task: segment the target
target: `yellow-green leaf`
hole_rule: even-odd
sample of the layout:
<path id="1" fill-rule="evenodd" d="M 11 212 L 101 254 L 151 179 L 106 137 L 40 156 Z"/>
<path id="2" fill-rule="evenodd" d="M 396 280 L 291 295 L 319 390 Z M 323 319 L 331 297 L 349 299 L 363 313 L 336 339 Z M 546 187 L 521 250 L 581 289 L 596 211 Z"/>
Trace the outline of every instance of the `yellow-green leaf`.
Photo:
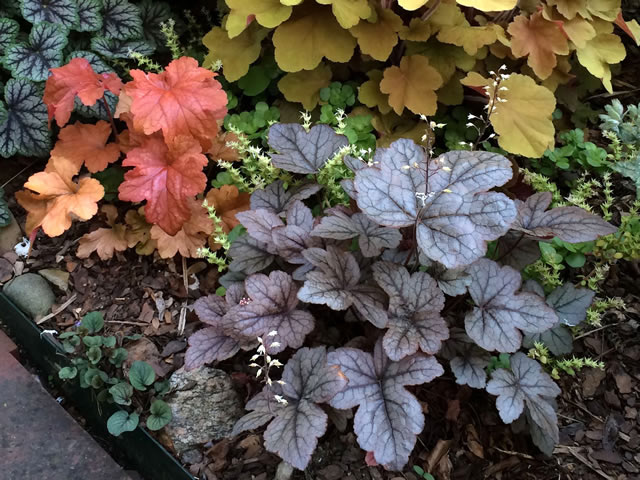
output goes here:
<path id="1" fill-rule="evenodd" d="M 389 98 L 387 94 L 380 91 L 380 83 L 383 78 L 383 71 L 375 69 L 368 72 L 367 75 L 370 78 L 360 86 L 358 97 L 359 101 L 368 107 L 373 108 L 377 107 L 381 114 L 388 114 L 392 109 L 389 103 Z"/>
<path id="2" fill-rule="evenodd" d="M 481 47 L 494 43 L 498 38 L 498 31 L 503 28 L 498 25 L 493 24 L 482 26 L 471 26 L 467 23 L 466 25 L 442 26 L 436 38 L 441 42 L 458 46 L 463 48 L 467 54 L 474 56 Z"/>
<path id="3" fill-rule="evenodd" d="M 457 0 L 457 4 L 458 3 L 464 6 L 471 7 L 475 8 L 475 9 L 487 12 L 511 10 L 515 8 L 517 4 L 517 0 Z"/>
<path id="4" fill-rule="evenodd" d="M 257 22 L 261 25 L 268 28 L 273 28 L 285 21 L 291 16 L 292 10 L 292 6 L 283 4 L 280 0 L 226 0 L 227 5 L 230 9 L 225 26 L 230 38 L 234 38 L 245 30 L 248 25 L 247 17 L 254 15 Z"/>
<path id="5" fill-rule="evenodd" d="M 617 35 L 609 33 L 600 33 L 592 39 L 582 48 L 577 48 L 577 56 L 579 63 L 585 67 L 593 75 L 601 79 L 603 84 L 608 92 L 612 93 L 611 74 L 610 65 L 619 63 L 625 58 L 626 54 L 625 49 L 620 39 Z"/>
<path id="6" fill-rule="evenodd" d="M 277 27 L 273 36 L 273 43 L 275 47 L 275 59 L 281 69 L 287 72 L 294 72 L 302 70 L 312 70 L 316 68 L 324 57 L 335 62 L 347 62 L 353 54 L 357 40 L 346 30 L 341 27 L 329 9 L 311 4 L 305 4 L 297 9 L 289 20 Z"/>
<path id="7" fill-rule="evenodd" d="M 234 81 L 244 76 L 249 70 L 249 66 L 259 57 L 261 50 L 261 43 L 269 31 L 262 28 L 254 22 L 250 27 L 234 38 L 229 38 L 226 31 L 219 27 L 214 27 L 203 39 L 203 44 L 210 49 L 204 61 L 204 66 L 208 67 L 216 61 L 221 59 L 223 66 L 223 74 L 228 81 Z"/>
<path id="8" fill-rule="evenodd" d="M 340 24 L 343 28 L 348 29 L 356 25 L 362 19 L 370 18 L 372 11 L 367 0 L 315 0 L 319 3 L 325 5 L 331 5 L 333 13 Z"/>
<path id="9" fill-rule="evenodd" d="M 329 86 L 331 81 L 332 73 L 330 68 L 323 64 L 321 64 L 313 70 L 303 70 L 298 72 L 286 74 L 278 83 L 278 88 L 284 95 L 285 99 L 291 102 L 298 102 L 302 104 L 306 110 L 311 110 L 316 107 L 319 101 L 319 94 L 321 89 Z"/>
<path id="10" fill-rule="evenodd" d="M 546 150 L 554 146 L 554 128 L 552 120 L 552 114 L 555 109 L 556 102 L 553 93 L 545 87 L 536 84 L 531 77 L 520 74 L 512 74 L 500 84 L 498 93 L 501 100 L 494 103 L 495 107 L 489 117 L 494 130 L 497 135 L 500 147 L 512 153 L 534 158 L 542 156 Z M 478 87 L 488 87 L 488 95 L 491 99 L 496 92 L 493 80 L 486 79 L 474 72 L 461 81 L 464 85 Z"/>
<path id="11" fill-rule="evenodd" d="M 428 59 L 420 54 L 407 57 L 403 57 L 399 66 L 391 66 L 384 71 L 383 78 L 380 84 L 380 91 L 389 94 L 389 104 L 399 116 L 406 107 L 415 114 L 434 115 L 437 105 L 437 98 L 435 92 L 443 83 L 442 78 L 436 69 L 431 66 Z"/>
<path id="12" fill-rule="evenodd" d="M 377 60 L 386 61 L 391 53 L 398 40 L 397 32 L 403 27 L 403 21 L 399 16 L 389 9 L 384 9 L 378 14 L 376 23 L 371 23 L 367 21 L 363 21 L 349 30 L 356 37 L 362 53 L 369 55 Z"/>
<path id="13" fill-rule="evenodd" d="M 429 0 L 399 0 L 398 2 L 400 6 L 406 10 L 412 11 L 417 9 L 428 3 Z"/>
<path id="14" fill-rule="evenodd" d="M 587 6 L 589 0 L 547 0 L 547 5 L 556 7 L 557 11 L 565 18 L 569 20 L 573 19 L 578 14 L 585 18 L 590 18 L 590 15 Z"/>
<path id="15" fill-rule="evenodd" d="M 419 42 L 428 40 L 432 33 L 431 24 L 427 21 L 421 20 L 423 19 L 415 17 L 411 19 L 409 26 L 402 26 L 398 33 L 399 38 L 403 40 L 410 41 Z"/>
<path id="16" fill-rule="evenodd" d="M 611 22 L 615 21 L 616 17 L 617 17 L 621 7 L 621 0 L 589 0 L 587 7 L 589 13 L 606 21 Z"/>

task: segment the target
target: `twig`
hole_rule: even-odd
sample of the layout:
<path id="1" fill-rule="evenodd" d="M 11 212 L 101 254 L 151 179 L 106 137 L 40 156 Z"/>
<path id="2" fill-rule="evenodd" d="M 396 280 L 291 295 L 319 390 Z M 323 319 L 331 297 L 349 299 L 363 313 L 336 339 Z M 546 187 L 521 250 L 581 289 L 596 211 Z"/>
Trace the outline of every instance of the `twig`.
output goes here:
<path id="1" fill-rule="evenodd" d="M 513 451 L 508 450 L 504 450 L 500 448 L 494 446 L 493 449 L 505 454 L 520 457 L 529 460 L 535 460 L 534 457 L 524 453 Z"/>
<path id="2" fill-rule="evenodd" d="M 607 480 L 614 480 L 613 477 L 606 474 L 601 470 L 595 467 L 583 456 L 576 452 L 574 448 L 570 447 L 566 447 L 567 451 L 582 463 L 591 469 L 603 478 Z"/>
<path id="3" fill-rule="evenodd" d="M 574 341 L 575 341 L 587 336 L 599 331 L 615 326 L 619 324 L 619 321 L 618 323 L 610 324 L 605 325 L 595 329 L 591 330 L 580 335 L 576 337 L 574 337 Z"/>
<path id="4" fill-rule="evenodd" d="M 37 160 L 32 162 L 17 173 L 12 177 L 6 181 L 1 185 L 0 184 L 0 188 L 3 188 L 16 178 L 25 171 L 39 161 Z"/>
<path id="5" fill-rule="evenodd" d="M 47 315 L 36 321 L 36 324 L 39 325 L 50 319 L 54 317 L 60 313 L 64 310 L 77 298 L 77 294 L 75 292 L 70 298 L 53 312 Z"/>

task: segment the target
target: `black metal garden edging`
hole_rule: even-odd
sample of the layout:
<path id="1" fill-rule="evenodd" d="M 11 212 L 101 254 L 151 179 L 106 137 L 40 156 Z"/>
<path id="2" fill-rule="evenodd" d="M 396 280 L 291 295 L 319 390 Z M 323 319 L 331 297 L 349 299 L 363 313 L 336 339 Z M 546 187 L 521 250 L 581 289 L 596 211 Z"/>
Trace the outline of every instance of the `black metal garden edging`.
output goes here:
<path id="1" fill-rule="evenodd" d="M 139 426 L 132 432 L 124 433 L 118 437 L 111 436 L 106 429 L 107 418 L 117 407 L 103 404 L 100 412 L 91 390 L 80 388 L 77 382 L 63 382 L 58 379 L 58 370 L 69 364 L 69 359 L 57 343 L 51 340 L 48 335 L 42 335 L 39 327 L 0 291 L 0 318 L 9 328 L 12 335 L 16 342 L 26 353 L 31 362 L 49 375 L 69 397 L 74 405 L 88 421 L 91 426 L 110 438 L 115 448 L 125 456 L 142 476 L 149 480 L 195 480 L 172 455 L 145 430 Z"/>

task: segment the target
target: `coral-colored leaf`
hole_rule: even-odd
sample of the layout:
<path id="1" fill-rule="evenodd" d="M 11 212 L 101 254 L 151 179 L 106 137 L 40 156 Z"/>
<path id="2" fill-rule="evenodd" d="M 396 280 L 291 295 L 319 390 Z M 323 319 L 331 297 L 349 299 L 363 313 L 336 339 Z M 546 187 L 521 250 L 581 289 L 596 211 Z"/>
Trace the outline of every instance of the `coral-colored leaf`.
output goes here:
<path id="1" fill-rule="evenodd" d="M 91 124 L 76 123 L 67 126 L 60 130 L 57 143 L 51 153 L 53 157 L 60 156 L 72 161 L 79 169 L 84 163 L 90 172 L 94 173 L 104 170 L 109 164 L 119 159 L 120 149 L 116 143 L 106 143 L 112 131 L 109 122 L 100 120 L 95 125 Z"/>
<path id="2" fill-rule="evenodd" d="M 229 146 L 229 143 L 239 141 L 238 136 L 232 132 L 221 132 L 213 141 L 211 148 L 205 152 L 214 161 L 221 161 L 234 162 L 239 160 L 239 155 L 237 150 L 231 146 Z"/>
<path id="3" fill-rule="evenodd" d="M 92 106 L 103 96 L 106 89 L 118 95 L 122 86 L 120 79 L 113 73 L 96 74 L 86 58 L 74 58 L 68 64 L 61 67 L 51 69 L 51 75 L 47 80 L 43 100 L 48 110 L 49 122 L 53 117 L 61 128 L 67 123 L 74 106 L 75 96 L 77 95 L 85 106 Z"/>
<path id="4" fill-rule="evenodd" d="M 180 135 L 187 135 L 197 138 L 201 143 L 210 145 L 210 140 L 216 136 L 218 131 L 218 120 L 223 118 L 226 114 L 227 97 L 220 84 L 215 79 L 215 73 L 200 67 L 194 58 L 182 57 L 171 62 L 161 74 L 151 73 L 147 74 L 140 70 L 130 70 L 133 80 L 124 87 L 125 93 L 132 98 L 131 111 L 135 128 L 148 135 L 161 130 L 167 142 Z"/>
<path id="5" fill-rule="evenodd" d="M 177 234 L 192 214 L 187 201 L 205 189 L 206 177 L 202 170 L 208 163 L 206 156 L 201 153 L 200 145 L 193 137 L 177 137 L 168 147 L 162 139 L 153 137 L 146 140 L 143 145 L 129 151 L 122 165 L 136 167 L 125 174 L 125 181 L 119 186 L 119 199 L 137 202 L 146 200 L 145 214 L 148 221 L 157 225 L 169 234 Z"/>
<path id="6" fill-rule="evenodd" d="M 569 48 L 567 39 L 555 22 L 549 21 L 544 18 L 542 12 L 537 12 L 528 18 L 524 15 L 518 15 L 509 26 L 508 31 L 511 35 L 511 45 L 512 53 L 518 58 L 526 56 L 528 64 L 539 78 L 544 80 L 550 76 L 557 63 L 556 54 L 565 55 L 569 53 Z"/>
<path id="7" fill-rule="evenodd" d="M 277 28 L 273 36 L 273 43 L 275 47 L 275 58 L 279 67 L 286 72 L 294 72 L 302 70 L 312 70 L 317 67 L 324 57 L 335 62 L 346 62 L 352 57 L 356 42 L 355 38 L 346 30 L 342 28 L 328 8 L 309 4 L 298 8 L 291 18 Z"/>
<path id="8" fill-rule="evenodd" d="M 77 218 L 87 220 L 94 216 L 98 211 L 97 202 L 104 197 L 104 187 L 94 178 L 82 178 L 76 183 L 72 178 L 79 172 L 74 163 L 62 157 L 52 157 L 49 162 L 45 171 L 32 175 L 24 186 L 33 192 L 21 191 L 16 194 L 18 201 L 28 212 L 26 230 L 30 232 L 40 226 L 48 236 L 54 237 L 60 235 L 71 226 L 72 219 Z"/>
<path id="9" fill-rule="evenodd" d="M 610 65 L 619 63 L 625 58 L 626 54 L 625 49 L 620 39 L 617 35 L 610 33 L 599 33 L 582 48 L 577 48 L 577 57 L 579 62 L 593 75 L 601 79 L 603 84 L 608 92 L 612 93 L 611 74 Z"/>
<path id="10" fill-rule="evenodd" d="M 257 25 L 253 24 L 239 35 L 230 39 L 226 31 L 219 27 L 215 27 L 203 37 L 203 44 L 210 50 L 203 63 L 206 68 L 218 60 L 222 61 L 224 77 L 229 81 L 235 81 L 244 76 L 249 70 L 249 66 L 259 57 L 261 50 L 261 43 L 269 31 Z"/>
<path id="11" fill-rule="evenodd" d="M 152 226 L 150 233 L 151 238 L 157 242 L 157 247 L 159 255 L 163 258 L 171 258 L 178 253 L 185 257 L 197 257 L 199 249 L 205 245 L 207 238 L 213 231 L 213 222 L 209 217 L 206 209 L 202 206 L 200 201 L 195 199 L 190 199 L 187 203 L 191 216 L 183 225 L 181 229 L 173 236 L 169 235 L 161 228 L 157 225 Z"/>
<path id="12" fill-rule="evenodd" d="M 278 88 L 284 95 L 286 100 L 293 102 L 300 102 L 306 110 L 311 110 L 317 106 L 320 98 L 320 90 L 329 86 L 332 75 L 332 71 L 328 66 L 321 63 L 319 66 L 312 70 L 303 70 L 285 75 L 278 83 Z"/>
<path id="13" fill-rule="evenodd" d="M 357 39 L 362 53 L 369 55 L 377 60 L 386 61 L 391 53 L 398 40 L 398 32 L 403 26 L 402 18 L 389 9 L 384 9 L 377 14 L 377 22 L 373 23 L 366 21 L 362 21 L 349 30 Z"/>
<path id="14" fill-rule="evenodd" d="M 429 64 L 429 60 L 420 54 L 407 57 L 403 57 L 399 66 L 388 67 L 384 72 L 384 77 L 380 84 L 380 91 L 389 94 L 389 104 L 397 114 L 401 114 L 405 107 L 416 114 L 434 115 L 437 105 L 437 98 L 435 92 L 443 83 L 442 78 L 438 71 Z"/>
<path id="15" fill-rule="evenodd" d="M 116 252 L 121 252 L 138 243 L 127 235 L 127 228 L 122 224 L 116 223 L 117 213 L 116 207 L 112 205 L 102 205 L 101 212 L 105 214 L 107 218 L 107 222 L 110 228 L 100 228 L 82 236 L 79 241 L 79 246 L 76 253 L 79 258 L 87 258 L 95 251 L 101 260 L 107 260 L 113 257 Z"/>
<path id="16" fill-rule="evenodd" d="M 220 188 L 213 188 L 207 193 L 206 198 L 208 205 L 213 207 L 217 215 L 221 220 L 223 230 L 227 233 L 240 223 L 236 218 L 236 214 L 250 209 L 250 194 L 246 193 L 240 193 L 237 187 L 233 185 L 225 185 Z"/>

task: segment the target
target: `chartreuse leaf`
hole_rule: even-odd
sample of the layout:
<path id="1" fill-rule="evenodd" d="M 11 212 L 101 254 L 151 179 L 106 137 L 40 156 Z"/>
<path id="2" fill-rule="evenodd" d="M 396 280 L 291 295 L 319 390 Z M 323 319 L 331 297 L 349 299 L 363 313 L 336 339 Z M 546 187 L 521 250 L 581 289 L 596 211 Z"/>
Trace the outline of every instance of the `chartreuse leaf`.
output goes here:
<path id="1" fill-rule="evenodd" d="M 69 380 L 75 378 L 77 375 L 78 371 L 76 367 L 64 367 L 58 371 L 58 377 L 63 380 Z"/>
<path id="2" fill-rule="evenodd" d="M 226 0 L 227 5 L 231 10 L 227 18 L 225 27 L 230 38 L 234 38 L 244 31 L 248 25 L 247 18 L 254 15 L 257 23 L 266 28 L 273 28 L 281 24 L 291 16 L 292 10 L 292 5 L 296 5 L 302 2 L 302 0 L 285 1 L 277 0 Z"/>
<path id="3" fill-rule="evenodd" d="M 328 402 L 347 386 L 347 380 L 337 365 L 328 365 L 326 349 L 321 347 L 311 349 L 306 347 L 298 350 L 284 367 L 282 378 L 284 385 L 275 384 L 271 387 L 266 387 L 246 404 L 246 408 L 252 411 L 240 419 L 233 428 L 233 435 L 261 426 L 271 421 L 264 434 L 266 450 L 277 454 L 284 460 L 296 468 L 305 470 L 317 445 L 317 439 L 325 433 L 328 418 L 325 412 L 316 404 Z M 275 401 L 274 394 L 278 395 L 287 403 Z"/>
<path id="4" fill-rule="evenodd" d="M 617 232 L 617 228 L 607 222 L 600 217 L 575 206 L 558 207 L 547 210 L 552 200 L 552 194 L 548 192 L 540 192 L 531 196 L 524 202 L 516 200 L 518 214 L 511 228 L 525 233 L 531 236 L 546 239 L 554 237 L 569 243 L 575 243 L 593 241 L 599 237 Z"/>
<path id="5" fill-rule="evenodd" d="M 49 69 L 61 66 L 63 58 L 63 49 L 67 44 L 66 30 L 57 25 L 45 22 L 41 22 L 33 26 L 29 38 L 29 42 L 14 44 L 7 49 L 5 56 L 4 63 L 12 72 L 15 77 L 23 77 L 36 82 L 45 81 L 49 75 Z"/>
<path id="6" fill-rule="evenodd" d="M 467 23 L 462 25 L 451 25 L 443 26 L 438 33 L 437 38 L 440 42 L 446 43 L 462 47 L 468 55 L 476 55 L 479 49 L 487 45 L 491 45 L 498 39 L 498 35 L 502 28 L 494 24 L 479 26 L 471 26 Z"/>
<path id="7" fill-rule="evenodd" d="M 20 28 L 18 22 L 12 19 L 8 18 L 0 18 L 0 51 L 5 51 L 13 43 L 17 36 L 19 32 Z"/>
<path id="8" fill-rule="evenodd" d="M 362 19 L 366 19 L 372 15 L 372 11 L 367 0 L 316 0 L 318 4 L 331 5 L 333 14 L 343 28 L 348 29 L 356 25 Z M 385 10 L 390 11 L 390 9 Z"/>
<path id="9" fill-rule="evenodd" d="M 487 243 L 505 234 L 516 215 L 516 208 L 512 201 L 502 194 L 487 191 L 506 182 L 512 177 L 511 162 L 501 155 L 487 152 L 475 152 L 455 151 L 449 152 L 428 163 L 424 151 L 411 140 L 402 139 L 393 142 L 389 148 L 377 148 L 373 165 L 356 171 L 355 182 L 358 207 L 375 222 L 385 226 L 397 228 L 415 225 L 418 244 L 421 253 L 449 268 L 453 268 L 470 264 L 486 252 Z M 426 176 L 426 168 L 433 172 Z M 429 184 L 424 182 L 428 176 Z"/>
<path id="10" fill-rule="evenodd" d="M 488 351 L 515 352 L 520 348 L 522 341 L 522 331 L 536 333 L 547 330 L 558 322 L 558 317 L 552 308 L 547 305 L 541 296 L 527 292 L 516 294 L 521 285 L 521 274 L 509 266 L 501 266 L 495 262 L 486 258 L 482 258 L 466 269 L 473 279 L 468 291 L 477 306 L 465 316 L 466 333 L 481 347 Z"/>
<path id="11" fill-rule="evenodd" d="M 138 4 L 142 21 L 143 31 L 143 36 L 146 42 L 154 48 L 165 45 L 166 39 L 161 29 L 161 24 L 171 18 L 172 13 L 170 6 L 167 2 L 154 0 L 144 0 Z"/>
<path id="12" fill-rule="evenodd" d="M 157 399 L 151 404 L 150 411 L 151 415 L 147 418 L 146 423 L 148 429 L 152 431 L 160 430 L 170 422 L 172 418 L 172 411 L 168 404 L 161 400 Z"/>
<path id="13" fill-rule="evenodd" d="M 553 93 L 545 87 L 536 84 L 532 78 L 521 74 L 511 74 L 507 79 L 500 82 L 500 88 L 507 88 L 500 91 L 498 96 L 503 100 L 496 103 L 494 108 L 489 117 L 495 133 L 499 135 L 498 142 L 501 148 L 509 152 L 535 158 L 542 156 L 546 150 L 554 146 L 554 129 L 552 118 L 556 103 Z M 488 86 L 488 95 L 492 98 L 496 90 L 492 80 L 486 79 L 473 72 L 462 80 L 463 85 L 478 87 Z"/>
<path id="14" fill-rule="evenodd" d="M 148 386 L 152 385 L 155 380 L 155 373 L 152 367 L 148 363 L 141 361 L 135 361 L 131 366 L 129 372 L 129 379 L 132 385 L 136 390 L 145 391 Z"/>
<path id="15" fill-rule="evenodd" d="M 584 46 L 576 50 L 578 61 L 593 75 L 601 79 L 603 84 L 608 92 L 612 93 L 611 74 L 610 65 L 619 63 L 626 57 L 626 51 L 619 36 L 611 33 L 598 33 L 595 37 L 588 41 Z"/>
<path id="16" fill-rule="evenodd" d="M 37 85 L 26 79 L 8 79 L 4 89 L 4 97 L 7 107 L 4 121 L 0 121 L 0 157 L 9 157 L 17 153 L 27 156 L 43 156 L 47 154 L 51 146 L 48 124 L 47 108 L 42 101 L 42 89 Z"/>
<path id="17" fill-rule="evenodd" d="M 75 0 L 20 0 L 22 15 L 25 19 L 33 24 L 36 24 L 44 21 L 68 28 L 74 28 L 78 22 L 78 8 Z"/>
<path id="18" fill-rule="evenodd" d="M 275 59 L 281 69 L 287 72 L 294 72 L 302 70 L 312 70 L 317 67 L 323 58 L 336 62 L 346 62 L 352 57 L 357 40 L 346 30 L 342 28 L 333 15 L 331 10 L 315 4 L 307 2 L 296 10 L 291 18 L 284 23 L 278 26 L 273 36 L 273 42 L 275 49 Z"/>
<path id="19" fill-rule="evenodd" d="M 104 37 L 119 40 L 126 40 L 135 38 L 139 38 L 143 37 L 142 21 L 139 8 L 135 5 L 131 4 L 128 0 L 103 0 L 104 5 L 103 16 L 103 24 L 99 34 Z"/>
<path id="20" fill-rule="evenodd" d="M 316 107 L 320 99 L 320 91 L 330 85 L 332 74 L 330 67 L 322 63 L 313 70 L 303 70 L 285 75 L 278 83 L 278 87 L 288 101 L 293 102 L 300 102 L 306 110 L 311 111 Z"/>
<path id="21" fill-rule="evenodd" d="M 334 408 L 347 409 L 358 406 L 358 410 L 354 418 L 354 429 L 359 444 L 362 449 L 373 452 L 376 461 L 392 470 L 401 470 L 407 462 L 415 444 L 417 435 L 424 430 L 424 415 L 420 404 L 414 395 L 404 388 L 409 385 L 422 385 L 443 374 L 443 367 L 431 356 L 416 354 L 405 358 L 398 362 L 390 361 L 385 354 L 381 340 L 376 343 L 373 355 L 355 348 L 340 348 L 328 354 L 328 363 L 339 368 L 348 380 L 347 388 L 336 394 L 330 403 Z"/>
<path id="22" fill-rule="evenodd" d="M 368 107 L 373 108 L 378 108 L 381 114 L 387 114 L 393 109 L 389 104 L 389 96 L 380 90 L 380 83 L 383 78 L 383 72 L 379 70 L 372 70 L 367 73 L 369 79 L 360 86 L 358 94 L 358 100 Z"/>
<path id="23" fill-rule="evenodd" d="M 107 421 L 107 429 L 111 435 L 118 436 L 125 432 L 131 432 L 138 426 L 139 420 L 139 415 L 136 413 L 130 413 L 121 410 L 114 413 Z"/>
<path id="24" fill-rule="evenodd" d="M 443 79 L 436 69 L 431 66 L 427 57 L 421 55 L 403 56 L 399 66 L 388 67 L 384 72 L 380 87 L 380 91 L 389 95 L 389 104 L 399 116 L 405 107 L 416 114 L 433 115 L 437 107 L 437 97 L 435 92 L 443 83 Z"/>
<path id="25" fill-rule="evenodd" d="M 529 419 L 535 423 L 554 443 L 558 443 L 559 437 L 557 418 L 552 399 L 561 393 L 560 389 L 542 369 L 539 363 L 520 352 L 510 356 L 510 370 L 501 368 L 493 372 L 491 380 L 487 384 L 486 391 L 493 395 L 497 395 L 496 405 L 501 418 L 506 423 L 511 423 L 520 417 L 526 409 Z"/>
<path id="26" fill-rule="evenodd" d="M 469 7 L 472 7 L 478 10 L 490 12 L 499 11 L 512 10 L 517 5 L 517 0 L 456 0 L 458 4 Z M 407 1 L 413 1 L 411 0 L 404 0 Z"/>
<path id="27" fill-rule="evenodd" d="M 78 23 L 74 28 L 75 30 L 83 32 L 92 32 L 100 29 L 103 25 L 102 12 L 101 14 L 102 6 L 102 0 L 77 0 Z"/>
<path id="28" fill-rule="evenodd" d="M 369 55 L 377 60 L 383 61 L 387 60 L 398 40 L 398 32 L 403 28 L 403 22 L 401 17 L 396 14 L 390 9 L 384 9 L 378 13 L 376 22 L 362 21 L 349 30 L 357 39 L 362 53 Z"/>

